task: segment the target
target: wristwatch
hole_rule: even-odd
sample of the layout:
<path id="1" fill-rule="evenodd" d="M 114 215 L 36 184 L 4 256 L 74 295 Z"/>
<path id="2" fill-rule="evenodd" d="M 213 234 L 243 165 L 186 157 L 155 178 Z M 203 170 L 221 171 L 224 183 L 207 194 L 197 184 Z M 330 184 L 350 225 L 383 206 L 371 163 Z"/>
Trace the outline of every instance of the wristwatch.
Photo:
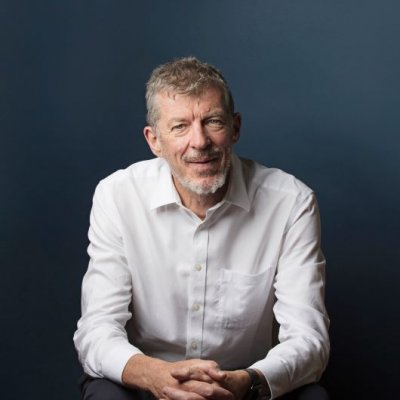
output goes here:
<path id="1" fill-rule="evenodd" d="M 259 375 L 255 370 L 251 369 L 245 369 L 245 371 L 249 374 L 250 380 L 250 388 L 245 398 L 245 400 L 255 400 L 259 398 L 263 387 L 261 379 Z"/>

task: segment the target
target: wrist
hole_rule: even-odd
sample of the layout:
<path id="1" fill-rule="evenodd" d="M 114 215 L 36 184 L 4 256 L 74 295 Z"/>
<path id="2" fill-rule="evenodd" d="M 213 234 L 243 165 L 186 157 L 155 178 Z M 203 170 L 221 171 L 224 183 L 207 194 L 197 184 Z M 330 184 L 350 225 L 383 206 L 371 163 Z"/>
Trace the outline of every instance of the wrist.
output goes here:
<path id="1" fill-rule="evenodd" d="M 244 370 L 248 374 L 250 381 L 249 389 L 246 396 L 245 395 L 245 400 L 265 400 L 270 398 L 270 391 L 268 383 L 265 377 L 259 370 L 249 368 Z"/>
<path id="2" fill-rule="evenodd" d="M 251 383 L 250 378 L 248 374 L 245 370 L 237 370 L 233 371 L 226 371 L 226 377 L 224 381 L 225 382 L 224 386 L 234 395 L 236 400 L 244 400 L 250 388 Z"/>

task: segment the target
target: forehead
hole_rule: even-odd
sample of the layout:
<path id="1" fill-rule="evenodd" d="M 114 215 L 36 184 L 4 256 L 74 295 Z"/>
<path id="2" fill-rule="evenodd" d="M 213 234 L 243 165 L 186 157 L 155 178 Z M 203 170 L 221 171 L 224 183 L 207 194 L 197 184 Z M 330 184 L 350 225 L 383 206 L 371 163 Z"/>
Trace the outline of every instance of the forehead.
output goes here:
<path id="1" fill-rule="evenodd" d="M 210 87 L 197 94 L 184 94 L 168 90 L 161 91 L 156 94 L 156 101 L 159 117 L 161 119 L 167 118 L 168 119 L 182 116 L 183 113 L 199 114 L 216 111 L 220 112 L 224 112 L 225 110 L 222 93 L 220 89 L 214 87 Z"/>

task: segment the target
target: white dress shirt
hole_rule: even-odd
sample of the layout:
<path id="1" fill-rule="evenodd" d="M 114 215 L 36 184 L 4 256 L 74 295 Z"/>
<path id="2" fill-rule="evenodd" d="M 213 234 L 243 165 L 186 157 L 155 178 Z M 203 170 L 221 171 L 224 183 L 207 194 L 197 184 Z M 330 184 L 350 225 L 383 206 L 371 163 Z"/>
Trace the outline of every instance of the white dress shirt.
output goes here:
<path id="1" fill-rule="evenodd" d="M 257 368 L 265 375 L 274 397 L 319 378 L 327 363 L 329 351 L 328 319 L 324 305 L 324 275 L 325 261 L 320 249 L 318 208 L 313 192 L 294 177 L 276 169 L 271 169 L 233 155 L 230 182 L 225 198 L 209 210 L 204 221 L 183 206 L 173 184 L 168 164 L 161 158 L 137 163 L 112 175 L 100 182 L 94 196 L 90 222 L 88 252 L 91 260 L 82 285 L 82 314 L 74 339 L 84 371 L 94 377 L 106 377 L 120 383 L 123 369 L 131 355 L 140 353 L 170 361 L 194 358 L 210 359 L 218 362 L 222 369 Z M 273 342 L 273 317 L 279 322 L 279 345 Z"/>

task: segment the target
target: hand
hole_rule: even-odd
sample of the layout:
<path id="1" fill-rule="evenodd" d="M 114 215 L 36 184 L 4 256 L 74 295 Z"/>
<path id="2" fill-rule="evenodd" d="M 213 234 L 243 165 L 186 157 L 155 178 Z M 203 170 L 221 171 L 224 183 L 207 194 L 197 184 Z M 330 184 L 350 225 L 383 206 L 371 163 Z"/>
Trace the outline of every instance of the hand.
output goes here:
<path id="1" fill-rule="evenodd" d="M 153 395 L 159 399 L 164 398 L 171 400 L 203 400 L 207 399 L 224 400 L 234 400 L 233 394 L 227 389 L 223 387 L 222 383 L 226 377 L 226 373 L 219 370 L 218 364 L 212 361 L 194 359 L 170 363 L 143 355 L 134 355 L 128 362 L 124 369 L 122 377 L 123 383 L 129 386 L 151 391 Z"/>
<path id="2" fill-rule="evenodd" d="M 233 394 L 223 386 L 227 376 L 226 372 L 220 371 L 218 364 L 213 361 L 203 360 L 188 360 L 174 363 L 174 367 L 171 371 L 171 375 L 179 381 L 179 386 L 167 386 L 162 391 L 169 400 L 184 400 L 193 399 L 191 400 L 209 399 L 234 400 Z"/>
<path id="3" fill-rule="evenodd" d="M 218 365 L 212 361 L 208 361 L 209 367 L 207 365 L 203 365 L 199 368 L 196 366 L 185 367 L 178 369 L 172 371 L 172 375 L 181 382 L 192 380 L 201 381 L 211 383 L 218 383 L 232 394 L 236 400 L 240 400 L 244 398 L 248 392 L 250 385 L 250 378 L 247 372 L 243 370 L 229 371 L 223 371 L 219 370 Z M 173 397 L 173 394 L 179 394 L 175 391 L 169 392 L 169 397 L 179 400 L 183 397 Z"/>
<path id="4" fill-rule="evenodd" d="M 217 362 L 206 360 L 193 359 L 191 360 L 182 361 L 174 363 L 174 367 L 171 371 L 172 376 L 178 380 L 179 382 L 183 382 L 191 380 L 195 380 L 200 381 L 211 383 L 214 381 L 219 382 L 223 382 L 227 376 L 226 372 L 220 370 Z"/>

